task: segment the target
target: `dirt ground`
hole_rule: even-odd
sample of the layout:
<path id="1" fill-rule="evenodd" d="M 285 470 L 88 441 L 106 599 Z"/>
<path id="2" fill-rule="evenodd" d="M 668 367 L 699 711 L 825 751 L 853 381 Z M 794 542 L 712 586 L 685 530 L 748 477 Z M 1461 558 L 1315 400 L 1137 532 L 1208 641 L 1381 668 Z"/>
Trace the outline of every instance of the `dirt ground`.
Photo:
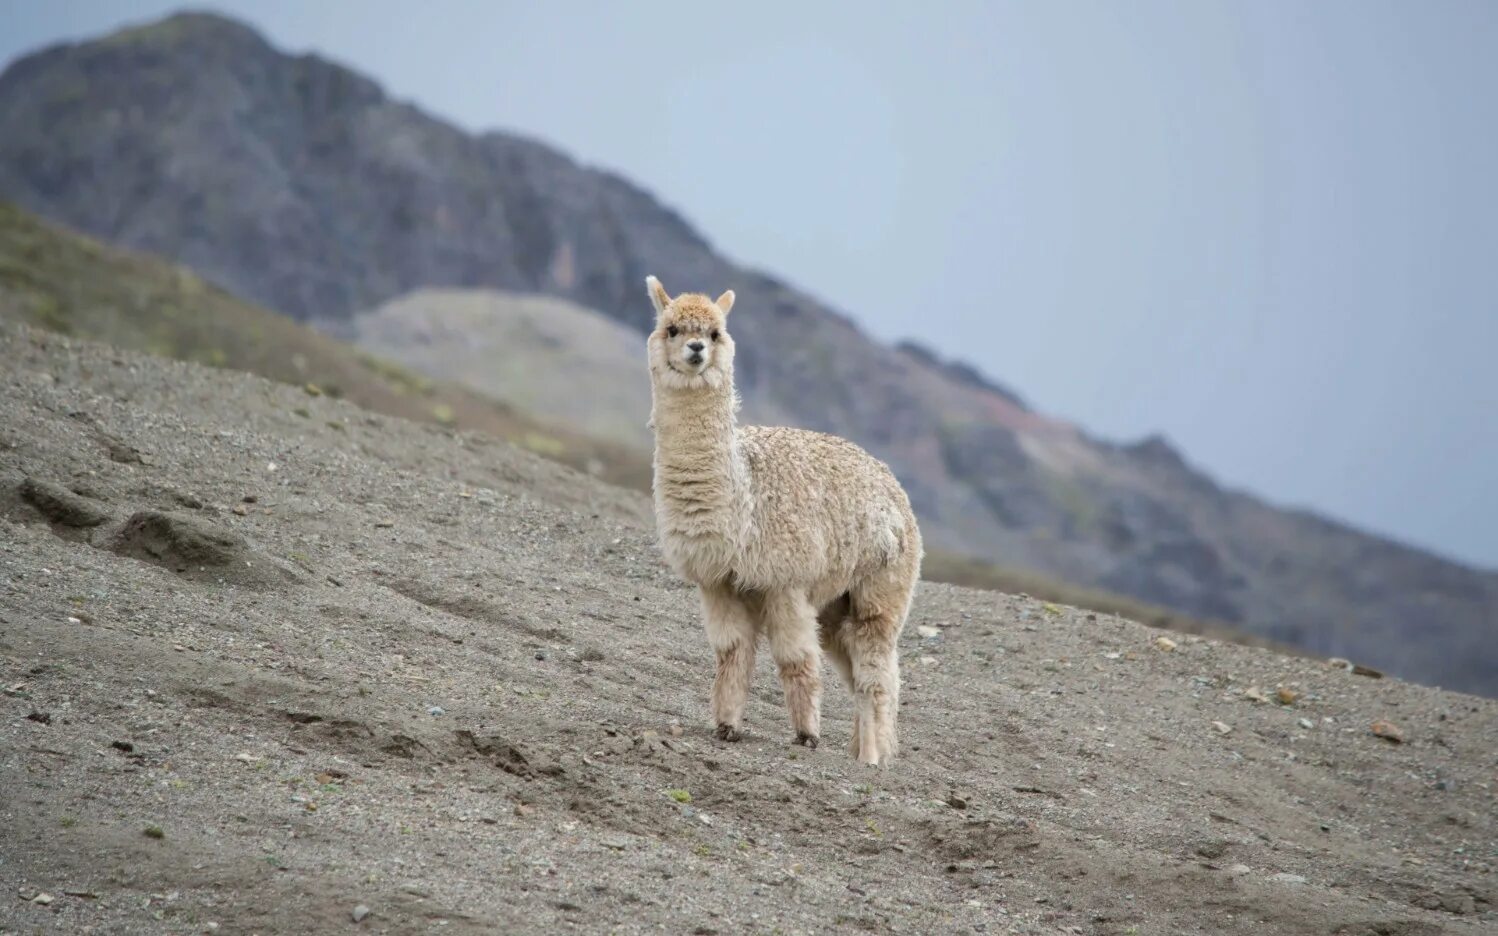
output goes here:
<path id="1" fill-rule="evenodd" d="M 830 671 L 821 749 L 793 747 L 775 679 L 762 658 L 743 743 L 714 740 L 705 704 L 713 670 L 691 592 L 660 564 L 645 500 L 484 438 L 377 417 L 294 388 L 0 325 L 0 933 L 713 933 L 1454 934 L 1498 931 L 1498 703 L 1195 637 L 1162 649 L 1159 630 L 1015 596 L 924 584 L 903 639 L 902 757 L 891 769 L 863 769 L 846 757 L 850 707 Z M 1403 743 L 1376 736 L 1374 722 L 1390 722 Z"/>

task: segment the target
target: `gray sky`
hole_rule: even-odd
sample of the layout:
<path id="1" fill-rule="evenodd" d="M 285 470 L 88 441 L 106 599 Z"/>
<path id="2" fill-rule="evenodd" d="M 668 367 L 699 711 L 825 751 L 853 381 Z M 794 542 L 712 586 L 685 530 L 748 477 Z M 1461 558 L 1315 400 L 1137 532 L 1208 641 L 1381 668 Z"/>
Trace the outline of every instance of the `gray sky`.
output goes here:
<path id="1" fill-rule="evenodd" d="M 791 280 L 887 338 L 909 336 L 973 362 L 1044 409 L 1119 441 L 1161 431 L 1218 480 L 1490 567 L 1498 567 L 1498 126 L 1498 2 L 1472 2 L 1008 3 L 873 4 L 545 3 L 230 0 L 215 7 L 252 22 L 290 51 L 314 49 L 377 77 L 391 93 L 472 129 L 517 129 L 633 179 L 685 214 L 728 256 Z M 164 13 L 175 5 L 144 0 L 55 0 L 0 8 L 0 58 Z"/>

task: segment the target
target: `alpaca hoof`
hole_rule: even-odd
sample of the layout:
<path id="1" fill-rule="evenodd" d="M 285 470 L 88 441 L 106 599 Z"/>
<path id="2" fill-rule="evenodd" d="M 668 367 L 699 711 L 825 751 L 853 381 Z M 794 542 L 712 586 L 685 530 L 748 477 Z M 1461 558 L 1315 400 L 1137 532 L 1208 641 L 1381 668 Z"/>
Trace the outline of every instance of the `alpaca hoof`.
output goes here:
<path id="1" fill-rule="evenodd" d="M 803 732 L 798 732 L 794 741 L 795 744 L 802 745 L 814 750 L 818 747 L 819 739 L 817 736 L 808 734 Z"/>
<path id="2" fill-rule="evenodd" d="M 731 742 L 741 741 L 743 733 L 739 728 L 723 723 L 719 723 L 716 729 L 715 735 L 720 740 Z"/>

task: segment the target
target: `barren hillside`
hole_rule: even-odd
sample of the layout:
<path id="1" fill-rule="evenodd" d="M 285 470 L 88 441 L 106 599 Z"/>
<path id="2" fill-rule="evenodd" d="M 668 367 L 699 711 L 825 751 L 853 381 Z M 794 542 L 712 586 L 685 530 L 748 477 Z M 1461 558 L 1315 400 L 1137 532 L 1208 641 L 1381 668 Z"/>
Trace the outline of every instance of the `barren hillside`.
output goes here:
<path id="1" fill-rule="evenodd" d="M 0 324 L 0 867 L 0 930 L 23 932 L 429 932 L 699 932 L 1481 934 L 1497 924 L 1498 703 L 1191 637 L 1162 650 L 1155 630 L 1018 597 L 924 585 L 904 640 L 903 758 L 890 770 L 861 770 L 842 754 L 850 712 L 840 691 L 829 692 L 822 749 L 790 746 L 773 677 L 762 663 L 744 743 L 715 742 L 704 709 L 712 668 L 691 595 L 657 560 L 643 499 L 485 437 L 391 419 L 287 386 Z M 1397 725 L 1403 744 L 1373 734 L 1378 720 Z"/>

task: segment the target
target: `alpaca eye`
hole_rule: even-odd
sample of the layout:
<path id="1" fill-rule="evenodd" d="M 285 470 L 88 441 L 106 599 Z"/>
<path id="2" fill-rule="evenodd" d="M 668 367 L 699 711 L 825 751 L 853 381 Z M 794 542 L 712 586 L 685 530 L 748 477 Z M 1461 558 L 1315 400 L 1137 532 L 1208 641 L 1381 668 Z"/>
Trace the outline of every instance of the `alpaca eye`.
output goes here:
<path id="1" fill-rule="evenodd" d="M 667 332 L 668 337 L 674 338 L 678 335 L 679 331 L 676 326 L 673 325 L 668 327 Z"/>
<path id="2" fill-rule="evenodd" d="M 720 334 L 718 330 L 714 329 L 710 335 L 712 341 L 716 342 L 719 340 Z"/>

